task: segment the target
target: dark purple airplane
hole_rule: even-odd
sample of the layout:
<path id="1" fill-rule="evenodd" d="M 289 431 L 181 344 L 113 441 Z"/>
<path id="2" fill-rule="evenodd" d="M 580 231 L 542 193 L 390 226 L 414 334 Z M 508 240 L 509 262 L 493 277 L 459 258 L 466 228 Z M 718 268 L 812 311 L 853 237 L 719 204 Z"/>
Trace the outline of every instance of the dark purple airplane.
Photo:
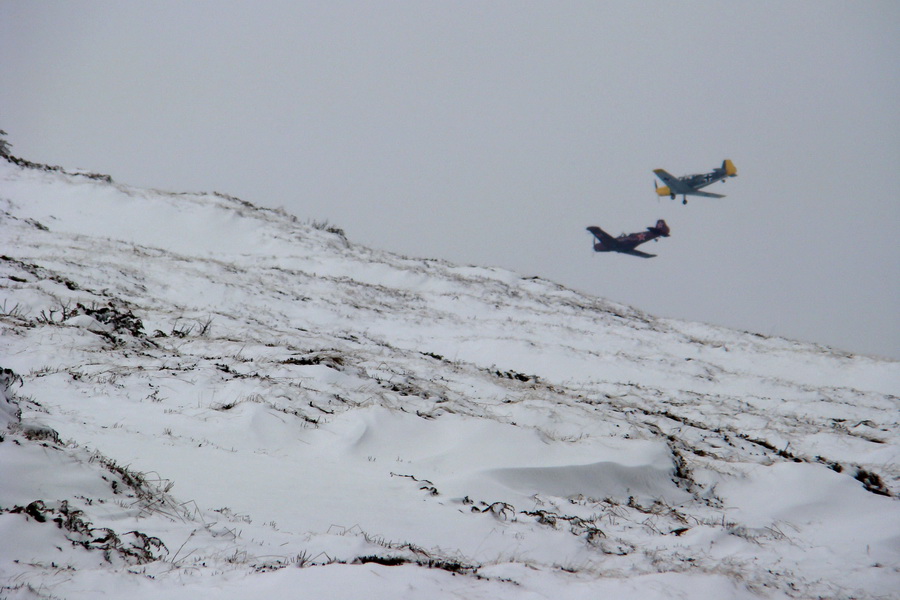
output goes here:
<path id="1" fill-rule="evenodd" d="M 658 220 L 655 226 L 648 227 L 646 231 L 619 236 L 614 238 L 598 227 L 592 226 L 587 228 L 598 240 L 592 248 L 597 252 L 618 252 L 646 258 L 656 257 L 656 255 L 642 252 L 634 249 L 639 245 L 659 237 L 669 237 L 670 230 L 664 220 Z"/>

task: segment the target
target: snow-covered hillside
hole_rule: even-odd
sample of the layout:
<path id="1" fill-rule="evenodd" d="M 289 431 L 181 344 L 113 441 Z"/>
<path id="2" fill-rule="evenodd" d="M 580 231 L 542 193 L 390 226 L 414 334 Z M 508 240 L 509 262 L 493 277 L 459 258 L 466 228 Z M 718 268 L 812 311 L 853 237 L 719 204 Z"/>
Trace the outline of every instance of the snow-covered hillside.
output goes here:
<path id="1" fill-rule="evenodd" d="M 666 320 L 510 271 L 392 255 L 353 244 L 338 230 L 218 194 L 179 194 L 131 188 L 94 175 L 0 161 L 0 391 L 0 563 L 2 598 L 491 598 L 897 598 L 900 587 L 899 363 L 695 323 Z"/>

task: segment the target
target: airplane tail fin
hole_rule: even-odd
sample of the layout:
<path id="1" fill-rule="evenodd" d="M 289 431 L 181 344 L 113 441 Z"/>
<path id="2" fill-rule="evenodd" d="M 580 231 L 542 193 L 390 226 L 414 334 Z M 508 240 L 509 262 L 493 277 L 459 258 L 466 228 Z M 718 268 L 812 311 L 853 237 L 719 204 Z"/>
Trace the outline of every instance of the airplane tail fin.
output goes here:
<path id="1" fill-rule="evenodd" d="M 723 160 L 722 168 L 727 176 L 732 177 L 737 176 L 737 169 L 733 163 L 730 159 Z"/>
<path id="2" fill-rule="evenodd" d="M 656 223 L 655 227 L 651 228 L 653 231 L 664 237 L 669 237 L 670 231 L 669 227 L 664 220 L 660 219 Z"/>

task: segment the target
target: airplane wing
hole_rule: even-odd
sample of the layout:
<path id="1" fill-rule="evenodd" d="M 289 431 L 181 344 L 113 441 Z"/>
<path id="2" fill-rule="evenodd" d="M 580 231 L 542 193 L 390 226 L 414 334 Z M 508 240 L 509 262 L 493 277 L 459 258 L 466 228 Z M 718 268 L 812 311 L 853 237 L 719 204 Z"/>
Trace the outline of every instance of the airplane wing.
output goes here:
<path id="1" fill-rule="evenodd" d="M 600 241 L 604 244 L 610 247 L 614 246 L 616 242 L 615 238 L 608 234 L 600 228 L 595 226 L 591 226 L 586 228 L 590 232 Z"/>
<path id="2" fill-rule="evenodd" d="M 650 258 L 658 256 L 656 255 L 647 253 L 639 251 L 635 249 L 630 250 L 622 250 L 618 252 L 627 254 L 644 258 Z"/>
<path id="3" fill-rule="evenodd" d="M 724 198 L 725 196 L 721 194 L 712 193 L 708 192 L 696 191 L 697 190 L 689 192 L 688 191 L 688 195 L 693 195 L 714 198 Z"/>
<path id="4" fill-rule="evenodd" d="M 670 191 L 674 194 L 683 194 L 692 192 L 694 188 L 686 185 L 678 179 L 663 169 L 655 169 L 654 172 L 660 180 L 668 186 Z"/>

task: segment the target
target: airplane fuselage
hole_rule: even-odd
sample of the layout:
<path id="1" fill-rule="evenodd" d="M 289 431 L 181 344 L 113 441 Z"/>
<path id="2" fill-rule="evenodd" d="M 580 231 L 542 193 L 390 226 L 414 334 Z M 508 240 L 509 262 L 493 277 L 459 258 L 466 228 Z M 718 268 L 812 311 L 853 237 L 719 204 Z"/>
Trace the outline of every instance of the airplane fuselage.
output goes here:
<path id="1" fill-rule="evenodd" d="M 644 243 L 652 240 L 662 235 L 661 233 L 652 231 L 648 227 L 648 230 L 641 232 L 624 235 L 615 238 L 614 243 L 607 245 L 598 240 L 594 245 L 594 250 L 598 252 L 631 250 Z"/>
<path id="2" fill-rule="evenodd" d="M 701 189 L 718 181 L 723 180 L 726 176 L 724 170 L 720 169 L 716 169 L 711 173 L 690 175 L 678 178 L 680 181 L 695 189 Z"/>

